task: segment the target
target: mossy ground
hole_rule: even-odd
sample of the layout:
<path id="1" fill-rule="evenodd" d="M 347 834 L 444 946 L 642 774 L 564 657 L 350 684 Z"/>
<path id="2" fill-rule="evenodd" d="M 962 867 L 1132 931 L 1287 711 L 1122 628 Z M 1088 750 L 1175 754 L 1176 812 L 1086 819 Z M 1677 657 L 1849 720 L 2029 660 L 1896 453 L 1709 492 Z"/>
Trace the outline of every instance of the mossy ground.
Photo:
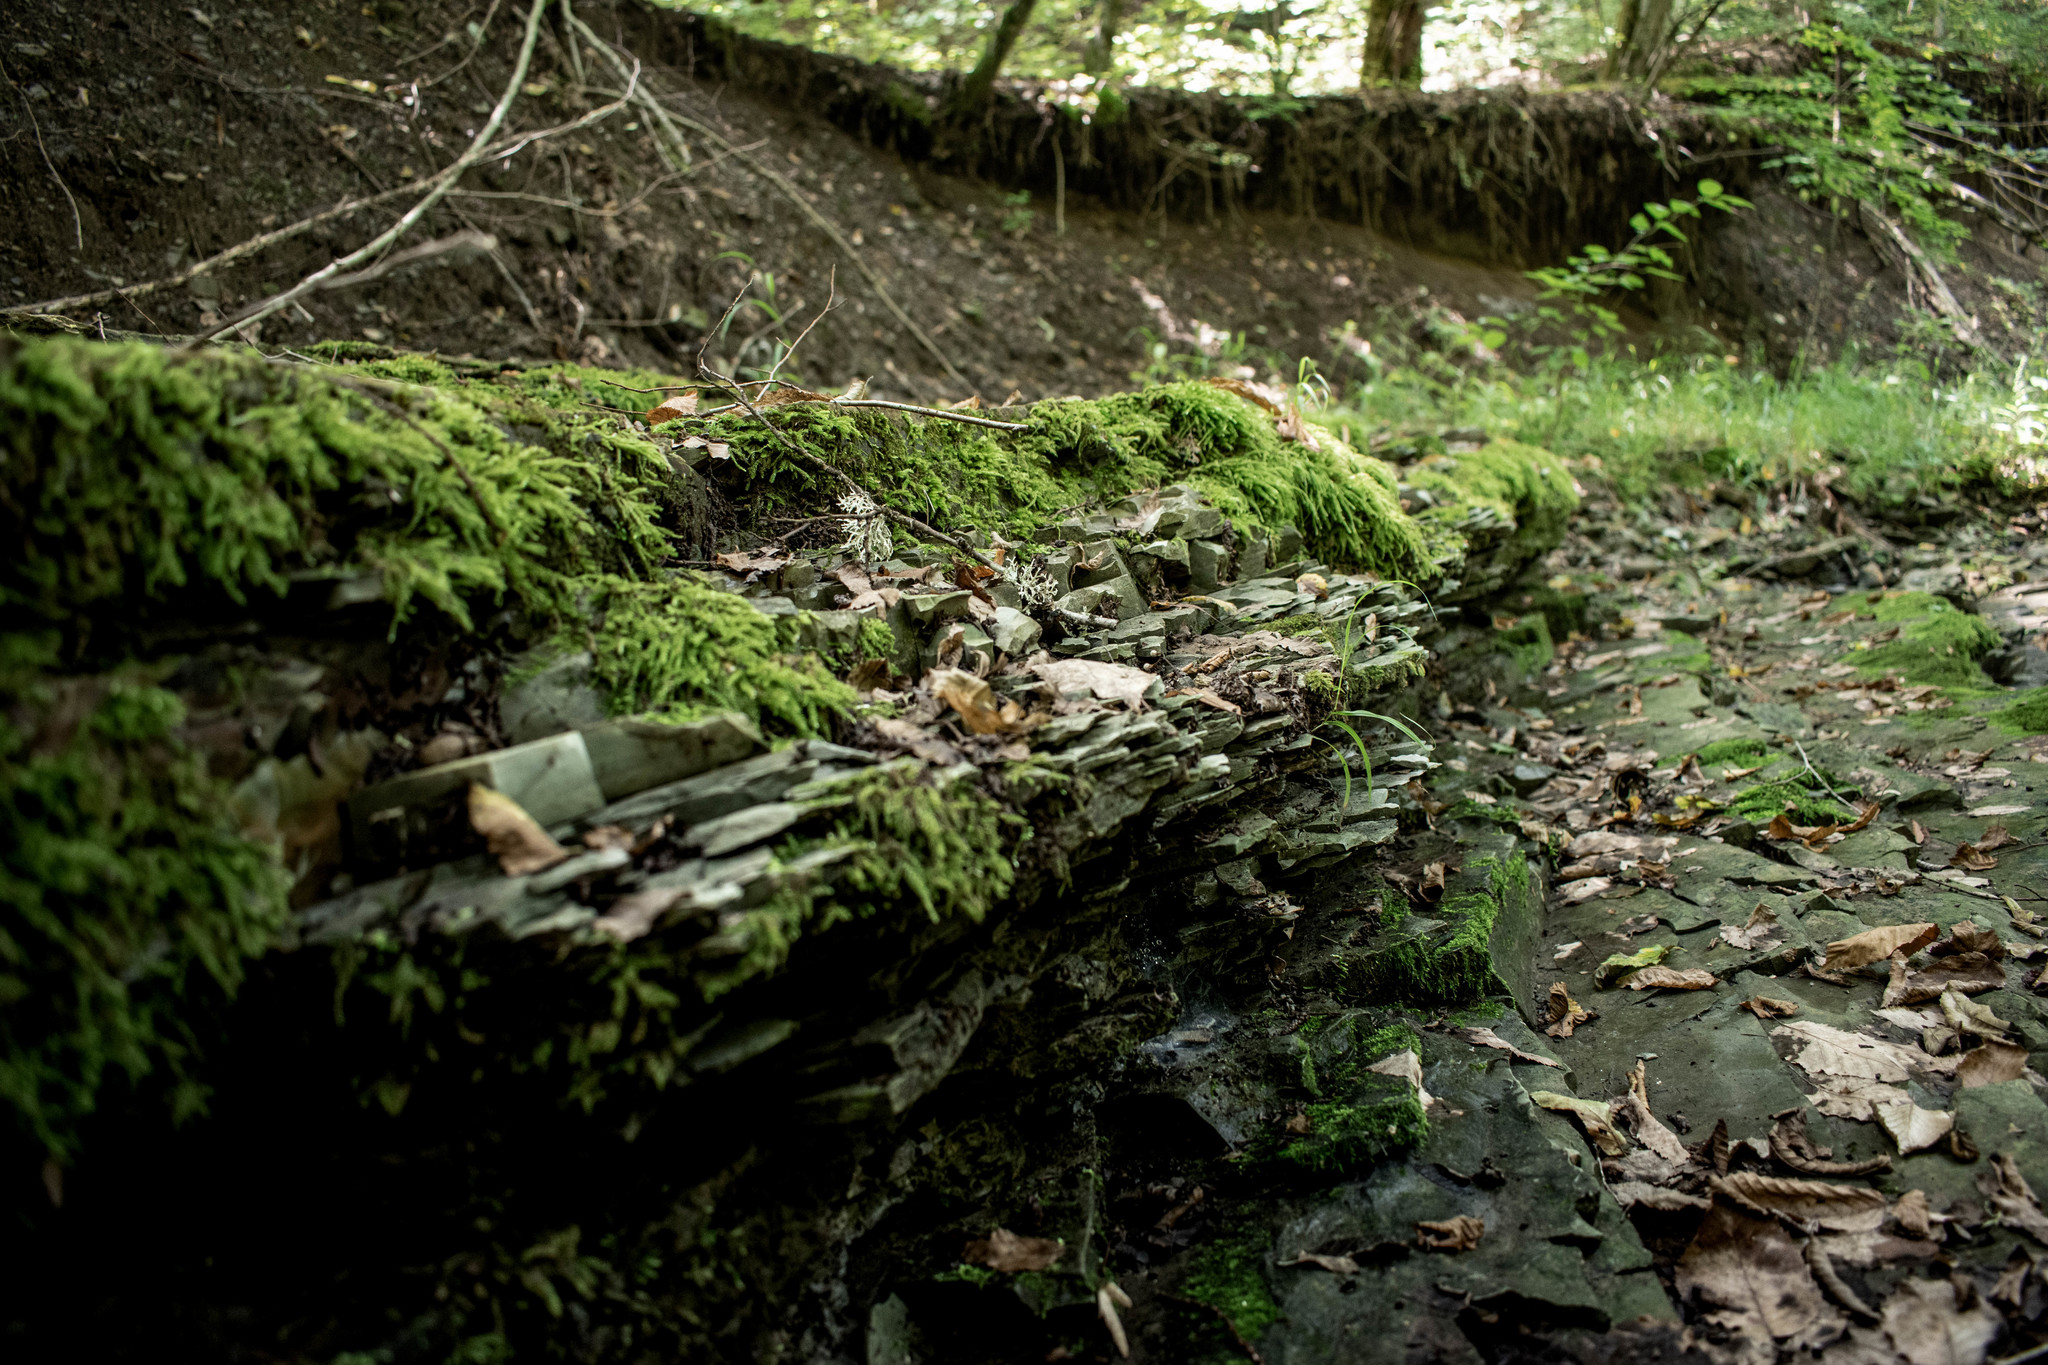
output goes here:
<path id="1" fill-rule="evenodd" d="M 1910 684 L 1973 692 L 1994 686 L 1978 662 L 2002 641 L 1996 629 L 1981 617 L 1960 611 L 1945 599 L 1923 592 L 1906 592 L 1885 598 L 1876 608 L 1877 621 L 1899 625 L 1898 638 L 1848 656 L 1862 674 L 1875 675 L 1897 672 Z"/>

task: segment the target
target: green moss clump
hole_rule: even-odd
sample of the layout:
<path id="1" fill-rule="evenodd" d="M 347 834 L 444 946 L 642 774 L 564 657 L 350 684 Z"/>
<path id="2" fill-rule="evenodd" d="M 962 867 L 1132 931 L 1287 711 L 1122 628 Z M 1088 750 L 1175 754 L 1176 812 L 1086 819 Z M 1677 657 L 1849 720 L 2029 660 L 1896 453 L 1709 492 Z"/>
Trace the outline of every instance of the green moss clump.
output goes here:
<path id="1" fill-rule="evenodd" d="M 2021 694 L 2006 706 L 1992 714 L 1991 720 L 2002 727 L 2026 734 L 2048 733 L 2048 688 L 2040 688 Z"/>
<path id="2" fill-rule="evenodd" d="M 1220 1311 L 1244 1340 L 1256 1342 L 1281 1316 L 1266 1279 L 1265 1268 L 1271 1256 L 1268 1236 L 1255 1223 L 1244 1222 L 1224 1230 L 1212 1240 L 1193 1251 L 1179 1289 L 1186 1297 Z"/>
<path id="3" fill-rule="evenodd" d="M 75 1148 L 76 1128 L 116 1073 L 134 1088 L 151 1078 L 164 1088 L 176 1119 L 203 1109 L 205 1094 L 198 1070 L 209 1018 L 239 987 L 247 960 L 269 950 L 286 921 L 287 876 L 274 853 L 235 831 L 199 757 L 186 751 L 173 733 L 183 720 L 182 704 L 170 693 L 141 683 L 72 683 L 6 689 L 8 705 L 0 711 L 0 1093 L 27 1134 L 61 1161 Z"/>
<path id="4" fill-rule="evenodd" d="M 1993 685 L 1978 661 L 2002 642 L 1998 631 L 1979 616 L 1958 610 L 1945 599 L 1922 592 L 1909 592 L 1885 599 L 1875 609 L 1878 621 L 1900 624 L 1898 639 L 1847 656 L 1860 672 L 1870 675 L 1899 672 L 1909 684 L 1938 686 L 1947 689 L 1988 689 Z"/>
<path id="5" fill-rule="evenodd" d="M 1812 825 L 1853 820 L 1855 815 L 1824 794 L 1818 794 L 1794 780 L 1780 780 L 1755 784 L 1741 792 L 1729 805 L 1730 813 L 1754 823 L 1766 823 L 1782 812 L 1795 823 Z"/>
<path id="6" fill-rule="evenodd" d="M 669 553 L 659 523 L 673 476 L 654 445 L 601 415 L 570 416 L 531 406 L 483 385 L 456 390 L 413 386 L 347 369 L 272 364 L 246 352 L 210 351 L 191 355 L 144 344 L 109 345 L 61 338 L 0 348 L 0 533 L 18 548 L 0 568 L 0 612 L 61 632 L 67 659 L 87 644 L 111 660 L 143 625 L 160 625 L 165 600 L 195 611 L 278 601 L 295 578 L 380 576 L 397 625 L 425 601 L 467 630 L 476 600 L 512 600 L 544 617 L 567 612 L 577 574 L 648 571 Z M 381 366 L 443 379 L 445 367 L 411 360 Z"/>
<path id="7" fill-rule="evenodd" d="M 1369 1068 L 1389 1055 L 1420 1046 L 1419 1034 L 1403 1023 L 1365 1031 L 1363 1015 L 1349 1014 L 1313 1020 L 1300 1031 L 1308 1050 L 1301 1059 L 1300 1084 L 1314 1098 L 1302 1108 L 1311 1125 L 1309 1133 L 1264 1141 L 1270 1158 L 1304 1171 L 1326 1174 L 1355 1172 L 1398 1150 L 1419 1144 L 1427 1135 L 1427 1119 L 1412 1087 L 1401 1079 L 1373 1073 Z"/>
<path id="8" fill-rule="evenodd" d="M 1509 440 L 1494 440 L 1479 451 L 1426 461 L 1406 473 L 1408 484 L 1437 495 L 1440 503 L 1420 514 L 1423 521 L 1455 524 L 1464 519 L 1475 505 L 1486 508 L 1507 525 L 1513 526 L 1515 539 L 1531 544 L 1555 544 L 1579 503 L 1573 479 L 1557 457 L 1544 449 Z"/>
<path id="9" fill-rule="evenodd" d="M 1505 649 L 1515 670 L 1524 678 L 1534 677 L 1555 658 L 1555 647 L 1547 618 L 1541 612 L 1523 616 L 1514 626 L 1495 632 L 1494 642 Z"/>
<path id="10" fill-rule="evenodd" d="M 589 638 L 596 676 L 619 713 L 647 713 L 658 719 L 685 720 L 710 711 L 736 711 L 802 736 L 822 736 L 856 701 L 853 689 L 827 672 L 815 656 L 797 653 L 797 619 L 766 616 L 742 598 L 681 576 L 665 582 L 638 582 L 614 576 L 600 580 L 602 619 Z"/>
<path id="11" fill-rule="evenodd" d="M 1755 766 L 1771 755 L 1770 747 L 1762 739 L 1747 737 L 1735 737 L 1712 742 L 1697 751 L 1696 757 L 1701 764 L 1739 764 Z"/>
<path id="12" fill-rule="evenodd" d="M 896 650 L 896 637 L 884 621 L 870 618 L 862 620 L 856 642 L 856 656 L 859 661 L 890 658 Z"/>
<path id="13" fill-rule="evenodd" d="M 955 916 L 978 923 L 1007 895 L 1016 877 L 1011 852 L 1028 823 L 978 788 L 970 778 L 927 772 L 914 760 L 899 760 L 791 794 L 834 818 L 833 831 L 825 837 L 792 839 L 781 854 L 784 865 L 820 852 L 850 852 L 829 886 L 813 881 L 793 882 L 764 904 L 733 917 L 693 952 L 718 964 L 694 974 L 707 1001 L 780 966 L 798 938 L 850 919 L 862 919 L 914 906 L 933 924 Z"/>

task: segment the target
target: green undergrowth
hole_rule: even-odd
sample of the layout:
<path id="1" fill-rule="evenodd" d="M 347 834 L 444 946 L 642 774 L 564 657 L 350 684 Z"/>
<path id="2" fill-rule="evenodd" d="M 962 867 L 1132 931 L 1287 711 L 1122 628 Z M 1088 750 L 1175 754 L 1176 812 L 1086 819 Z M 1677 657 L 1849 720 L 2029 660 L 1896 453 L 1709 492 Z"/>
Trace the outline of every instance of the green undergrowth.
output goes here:
<path id="1" fill-rule="evenodd" d="M 1571 474 L 1550 451 L 1512 440 L 1494 440 L 1476 452 L 1434 457 L 1404 471 L 1403 480 L 1413 487 L 1430 491 L 1436 504 L 1418 513 L 1421 519 L 1456 527 L 1480 509 L 1515 527 L 1515 540 L 1536 548 L 1557 544 L 1579 501 Z"/>
<path id="2" fill-rule="evenodd" d="M 77 1125 L 96 1108 L 102 1089 L 114 1082 L 164 1093 L 175 1119 L 201 1110 L 206 1096 L 199 1069 L 209 1018 L 239 987 L 247 960 L 268 950 L 285 923 L 288 877 L 270 850 L 240 838 L 197 757 L 175 738 L 184 710 L 175 695 L 139 681 L 20 683 L 0 721 L 0 994 L 0 1093 L 29 1135 L 60 1162 L 74 1150 Z"/>
<path id="3" fill-rule="evenodd" d="M 596 679 L 604 686 L 615 710 L 675 723 L 717 711 L 738 711 L 773 728 L 809 737 L 829 734 L 835 718 L 848 712 L 855 702 L 854 690 L 834 676 L 815 655 L 799 652 L 797 617 L 767 617 L 741 597 L 681 576 L 659 581 L 637 581 L 611 576 L 600 579 L 594 604 L 602 619 L 587 635 Z"/>
<path id="4" fill-rule="evenodd" d="M 1698 750 L 1695 756 L 1702 766 L 1720 764 L 1755 766 L 1772 756 L 1770 747 L 1763 739 L 1751 737 L 1735 737 L 1712 742 Z"/>
<path id="5" fill-rule="evenodd" d="M 1809 787 L 1796 780 L 1759 782 L 1743 790 L 1729 803 L 1728 812 L 1756 824 L 1766 824 L 1780 813 L 1786 814 L 1795 824 L 1813 825 L 1853 820 L 1856 814 L 1836 801 L 1817 785 Z M 1847 796 L 1859 790 L 1853 787 L 1844 790 L 1838 786 L 1837 790 Z"/>
<path id="6" fill-rule="evenodd" d="M 1994 686 L 1978 662 L 2002 642 L 1998 631 L 1980 616 L 1962 611 L 1943 598 L 1923 592 L 1908 592 L 1885 598 L 1876 608 L 1877 621 L 1899 625 L 1898 638 L 1846 656 L 1866 677 L 1898 672 L 1908 684 L 1977 691 Z"/>

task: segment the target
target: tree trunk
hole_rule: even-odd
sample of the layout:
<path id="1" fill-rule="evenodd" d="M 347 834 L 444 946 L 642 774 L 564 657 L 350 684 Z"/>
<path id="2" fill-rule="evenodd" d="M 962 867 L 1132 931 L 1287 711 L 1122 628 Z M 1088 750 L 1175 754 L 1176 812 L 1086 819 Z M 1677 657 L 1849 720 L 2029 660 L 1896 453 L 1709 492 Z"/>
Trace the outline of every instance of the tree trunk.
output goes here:
<path id="1" fill-rule="evenodd" d="M 1640 83 L 1651 79 L 1663 65 L 1666 49 L 1674 36 L 1671 30 L 1672 0 L 1623 0 L 1617 26 L 1615 45 L 1608 57 L 1605 73 L 1608 78 Z"/>
<path id="2" fill-rule="evenodd" d="M 1097 28 L 1088 40 L 1084 51 L 1083 72 L 1095 76 L 1107 75 L 1114 68 L 1114 44 L 1128 0 L 1099 0 Z"/>
<path id="3" fill-rule="evenodd" d="M 997 75 L 1021 36 L 1033 13 L 1037 0 L 1013 0 L 1000 19 L 979 62 L 964 78 L 951 103 L 951 112 L 957 115 L 979 113 L 989 102 Z"/>
<path id="4" fill-rule="evenodd" d="M 1422 77 L 1421 39 L 1423 20 L 1423 0 L 1371 0 L 1368 16 L 1368 27 L 1361 72 L 1361 89 L 1389 86 L 1419 87 Z"/>

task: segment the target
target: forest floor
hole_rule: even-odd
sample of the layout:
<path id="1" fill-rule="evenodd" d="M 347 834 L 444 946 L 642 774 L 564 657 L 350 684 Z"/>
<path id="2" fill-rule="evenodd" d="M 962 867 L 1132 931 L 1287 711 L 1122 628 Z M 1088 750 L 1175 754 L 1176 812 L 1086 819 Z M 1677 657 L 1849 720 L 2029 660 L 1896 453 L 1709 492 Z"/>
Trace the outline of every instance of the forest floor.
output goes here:
<path id="1" fill-rule="evenodd" d="M 1123 930 L 1059 928 L 1092 966 L 1029 967 L 1045 1000 L 1080 998 L 1090 1027 L 1134 990 L 1146 1000 L 1070 1067 L 1102 1098 L 1100 1161 L 1069 1157 L 1099 1116 L 1027 1068 L 1055 1046 L 1004 1047 L 997 999 L 920 1085 L 962 1071 L 890 1150 L 829 1143 L 831 1250 L 856 1250 L 804 1291 L 809 1338 L 778 1322 L 721 1336 L 721 1351 L 883 1362 L 1110 1359 L 1126 1326 L 1133 1359 L 1313 1361 L 1705 1358 L 1748 1365 L 1804 1348 L 1859 1362 L 1976 1362 L 2048 1339 L 2046 1084 L 2030 1064 L 2048 1045 L 2048 591 L 2048 512 L 1958 473 L 1983 431 L 1921 433 L 1845 379 L 1818 420 L 1728 453 L 1724 427 L 1651 432 L 1672 389 L 1632 362 L 1567 425 L 1558 386 L 1467 385 L 1450 362 L 1373 393 L 1389 358 L 1430 347 L 1467 362 L 1464 320 L 1527 309 L 1534 289 L 1517 268 L 1451 257 L 1329 220 L 1225 212 L 1213 223 L 1121 214 L 940 175 L 683 67 L 657 71 L 691 160 L 630 110 L 489 163 L 440 224 L 493 239 L 312 296 L 246 335 L 276 359 L 339 340 L 342 355 L 650 367 L 660 378 L 766 372 L 833 300 L 782 376 L 831 392 L 866 378 L 871 396 L 1008 405 L 1201 373 L 1293 381 L 1286 364 L 1308 356 L 1339 391 L 1334 425 L 1411 476 L 1539 421 L 1587 492 L 1562 544 L 1501 594 L 1442 611 L 1429 677 L 1407 697 L 1434 744 L 1383 797 L 1402 814 L 1341 878 L 1308 876 L 1268 851 L 1219 864 L 1200 905 L 1169 882 Z M 1 246 L 0 308 L 105 289 L 68 327 L 176 338 L 213 325 L 365 237 L 462 146 L 503 73 L 466 55 L 455 6 L 223 10 L 152 3 L 89 16 L 49 6 L 6 16 L 9 73 L 34 124 L 5 145 L 0 201 L 24 227 Z M 1088 1196 L 1082 1263 L 1053 1296 L 990 1248 L 996 1217 L 1059 1237 L 1070 1202 L 1020 1174 L 910 1198 L 920 1162 L 1022 1094 L 1055 1117 L 1036 1159 Z M 1428 1097 L 1421 1143 L 1324 1181 L 1270 1178 L 1279 1143 L 1311 1148 L 1349 1120 L 1314 1081 L 1340 1031 L 1357 1043 L 1403 1037 L 1392 1074 Z M 1486 945 L 1497 996 L 1472 1009 L 1413 1008 L 1346 987 L 1347 976 L 1461 927 L 1445 907 L 1522 863 L 1538 871 L 1526 928 Z M 912 682 L 801 759 L 808 771 L 908 754 L 947 770 L 1012 760 Z M 1783 356 L 1822 328 L 1819 311 L 1744 318 L 1704 310 L 1629 319 L 1631 342 L 1712 341 L 1685 399 L 1702 413 L 1772 406 L 1723 392 L 1738 354 Z M 1778 195 L 1745 251 L 1864 304 L 1884 261 L 1854 245 L 1813 273 L 1811 214 Z M 832 581 L 778 586 L 790 545 L 714 525 L 712 550 L 779 614 L 841 605 Z M 521 112 L 548 123 L 587 115 L 605 98 L 551 33 Z M 1316 564 L 1264 562 L 1232 605 L 1277 620 L 1319 598 Z M 1856 409 L 1899 438 L 1829 491 L 1829 414 Z M 468 757 L 510 736 L 451 721 L 445 672 L 418 709 L 420 750 Z M 216 270 L 193 264 L 350 196 L 385 198 Z M 1089 724 L 1139 727 L 1137 699 L 1061 695 L 1074 748 Z M 1174 657 L 1151 636 L 1112 632 L 1101 659 L 1156 673 Z M 1133 600 L 1159 639 L 1232 608 Z M 983 1014 L 922 979 L 889 1004 L 952 1020 Z M 1329 839 L 1357 829 L 1348 767 L 1334 812 L 1289 812 Z M 905 596 L 958 598 L 932 558 L 898 565 Z M 1987 287 L 1970 297 L 2023 333 L 2040 301 Z M 745 1156 L 716 1174 L 770 1208 Z M 599 884 L 634 857 L 592 844 Z M 1202 959 L 1205 933 L 1236 936 L 1224 965 Z M 1101 740 L 1111 783 L 1142 767 Z M 574 921 L 590 884 L 552 888 Z M 315 668 L 292 699 L 323 715 Z M 700 1083 L 753 1059 L 743 1039 Z M 687 1295 L 741 1280 L 721 1264 Z M 748 790 L 722 818 L 780 800 Z M 767 1150 L 805 1145 L 762 1124 Z M 218 726 L 241 759 L 246 726 Z"/>

